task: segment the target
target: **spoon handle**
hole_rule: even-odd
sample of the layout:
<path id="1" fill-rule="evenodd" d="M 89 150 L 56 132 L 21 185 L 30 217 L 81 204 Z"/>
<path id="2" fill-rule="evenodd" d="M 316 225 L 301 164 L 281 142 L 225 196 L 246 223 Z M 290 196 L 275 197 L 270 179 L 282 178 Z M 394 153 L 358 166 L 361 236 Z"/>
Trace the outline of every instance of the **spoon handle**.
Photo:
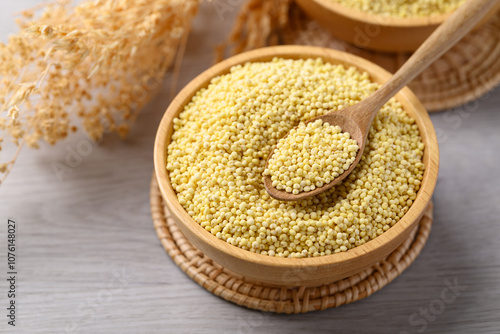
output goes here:
<path id="1" fill-rule="evenodd" d="M 377 112 L 392 97 L 409 83 L 433 62 L 446 52 L 464 36 L 477 25 L 480 21 L 500 0 L 469 0 L 464 4 L 433 32 L 431 36 L 426 40 L 410 58 L 393 76 L 390 80 L 381 87 L 373 96 L 373 102 L 377 107 Z"/>

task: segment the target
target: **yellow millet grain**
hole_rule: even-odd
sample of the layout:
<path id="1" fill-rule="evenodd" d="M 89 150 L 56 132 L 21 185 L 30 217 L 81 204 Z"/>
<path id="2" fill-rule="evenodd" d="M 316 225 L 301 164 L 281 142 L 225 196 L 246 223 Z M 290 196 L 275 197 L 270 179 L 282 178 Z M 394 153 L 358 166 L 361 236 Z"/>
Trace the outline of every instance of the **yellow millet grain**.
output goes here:
<path id="1" fill-rule="evenodd" d="M 466 1 L 464 0 L 333 0 L 347 7 L 364 12 L 383 16 L 406 17 L 425 17 L 439 15 L 451 12 L 455 10 Z"/>
<path id="2" fill-rule="evenodd" d="M 355 104 L 375 91 L 380 86 L 370 81 L 367 73 L 361 73 L 355 69 L 326 63 L 320 59 L 296 60 L 275 59 L 270 62 L 244 64 L 233 67 L 228 74 L 214 78 L 208 86 L 197 93 L 174 121 L 174 132 L 167 150 L 167 171 L 180 203 L 192 218 L 209 232 L 230 244 L 252 252 L 279 257 L 303 257 L 320 256 L 348 250 L 379 236 L 400 220 L 415 200 L 425 169 L 422 159 L 424 147 L 415 121 L 409 117 L 395 99 L 391 99 L 379 112 L 373 123 L 361 161 L 351 174 L 340 185 L 314 197 L 294 202 L 283 202 L 272 199 L 265 190 L 262 179 L 267 156 L 281 138 L 300 123 L 325 113 Z"/>
<path id="3" fill-rule="evenodd" d="M 280 190 L 284 190 L 289 193 L 298 194 L 302 192 L 308 192 L 331 182 L 349 168 L 356 158 L 359 147 L 356 141 L 350 138 L 350 134 L 342 131 L 339 126 L 333 126 L 319 119 L 306 124 L 302 123 L 296 128 L 292 129 L 286 137 L 280 139 L 264 173 L 271 176 L 272 186 Z"/>

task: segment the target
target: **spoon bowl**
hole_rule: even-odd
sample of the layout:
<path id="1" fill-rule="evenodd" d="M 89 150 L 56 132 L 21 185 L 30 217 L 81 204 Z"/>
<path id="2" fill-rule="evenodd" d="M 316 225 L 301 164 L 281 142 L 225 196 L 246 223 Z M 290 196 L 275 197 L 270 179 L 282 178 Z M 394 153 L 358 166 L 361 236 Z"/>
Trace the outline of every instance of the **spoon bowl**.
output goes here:
<path id="1" fill-rule="evenodd" d="M 270 196 L 278 200 L 287 201 L 294 201 L 304 199 L 321 193 L 339 184 L 352 172 L 359 162 L 362 156 L 366 142 L 364 139 L 364 134 L 358 123 L 348 116 L 354 110 L 353 106 L 345 109 L 340 112 L 329 113 L 325 115 L 314 118 L 306 122 L 306 124 L 320 119 L 328 123 L 332 126 L 335 125 L 340 127 L 342 131 L 350 134 L 351 138 L 357 141 L 359 148 L 355 160 L 346 171 L 330 182 L 309 192 L 302 192 L 298 194 L 293 194 L 273 187 L 272 184 L 271 176 L 265 175 L 263 178 L 264 185 Z M 268 167 L 269 161 L 273 155 L 274 150 L 268 157 L 266 164 L 266 168 Z"/>

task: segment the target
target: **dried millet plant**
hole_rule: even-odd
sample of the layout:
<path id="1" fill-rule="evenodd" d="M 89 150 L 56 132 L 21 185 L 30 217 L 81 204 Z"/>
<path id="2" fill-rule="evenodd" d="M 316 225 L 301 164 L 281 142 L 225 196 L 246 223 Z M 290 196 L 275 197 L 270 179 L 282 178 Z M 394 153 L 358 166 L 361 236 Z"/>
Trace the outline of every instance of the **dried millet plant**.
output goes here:
<path id="1" fill-rule="evenodd" d="M 266 46 L 279 44 L 279 34 L 281 30 L 286 29 L 289 22 L 288 13 L 292 0 L 248 0 L 242 7 L 236 19 L 235 24 L 227 42 L 219 47 L 218 52 L 218 60 L 223 60 L 226 49 L 231 48 L 231 54 L 237 54 L 246 51 Z"/>
<path id="2" fill-rule="evenodd" d="M 0 152 L 5 141 L 10 139 L 18 148 L 14 158 L 7 162 L 0 161 L 0 182 L 4 180 L 14 163 L 23 144 L 36 148 L 41 139 L 53 144 L 66 137 L 70 131 L 77 131 L 72 114 L 82 118 L 82 126 L 94 140 L 98 140 L 106 132 L 115 132 L 123 137 L 127 135 L 130 125 L 160 82 L 173 59 L 179 46 L 188 33 L 191 20 L 197 12 L 199 0 L 89 0 L 73 7 L 70 0 L 64 0 L 43 7 L 41 15 L 35 15 L 36 9 L 25 11 L 18 21 L 21 31 L 10 37 L 7 44 L 0 43 L 0 103 L 3 108 L 0 112 Z"/>

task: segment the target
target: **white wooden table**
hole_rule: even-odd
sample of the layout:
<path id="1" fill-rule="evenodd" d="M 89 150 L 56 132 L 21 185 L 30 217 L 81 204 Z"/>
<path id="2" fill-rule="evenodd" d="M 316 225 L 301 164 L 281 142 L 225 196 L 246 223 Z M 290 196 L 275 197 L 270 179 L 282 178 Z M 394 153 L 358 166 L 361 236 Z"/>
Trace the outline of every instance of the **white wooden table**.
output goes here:
<path id="1" fill-rule="evenodd" d="M 161 117 L 168 104 L 170 85 L 167 81 L 161 92 L 142 113 L 129 138 L 124 141 L 111 136 L 84 158 L 81 164 L 59 181 L 52 167 L 54 161 L 64 162 L 67 147 L 76 147 L 85 137 L 78 133 L 54 147 L 44 146 L 38 151 L 25 149 L 12 173 L 0 188 L 0 333 L 51 333 L 70 332 L 93 333 L 391 333 L 500 333 L 500 154 L 500 88 L 476 105 L 431 115 L 440 136 L 441 162 L 440 176 L 435 194 L 435 223 L 428 243 L 417 261 L 389 286 L 365 300 L 327 311 L 294 316 L 266 314 L 241 308 L 216 297 L 201 288 L 176 267 L 161 246 L 154 231 L 149 208 L 149 185 L 153 168 L 152 150 L 155 133 Z M 182 68 L 180 87 L 211 64 L 213 47 L 225 38 L 237 9 L 218 13 L 213 4 L 205 4 L 195 23 Z M 14 217 L 18 226 L 18 311 L 15 329 L 6 325 L 6 217 Z M 40 2 L 35 0 L 2 1 L 0 15 L 0 36 L 4 41 L 8 33 L 16 31 L 10 14 Z M 448 282 L 458 281 L 458 296 L 449 303 L 441 303 Z"/>

